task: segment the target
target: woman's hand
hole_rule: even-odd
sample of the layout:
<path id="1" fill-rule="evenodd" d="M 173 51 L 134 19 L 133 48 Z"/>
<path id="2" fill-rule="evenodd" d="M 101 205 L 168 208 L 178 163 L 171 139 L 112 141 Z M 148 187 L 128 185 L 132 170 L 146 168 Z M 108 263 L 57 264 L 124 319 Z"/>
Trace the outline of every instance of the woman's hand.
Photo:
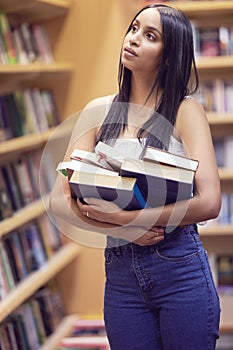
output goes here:
<path id="1" fill-rule="evenodd" d="M 155 226 L 149 230 L 143 235 L 134 241 L 134 243 L 140 245 L 140 246 L 153 245 L 160 242 L 160 241 L 164 240 L 164 228 L 159 226 Z"/>
<path id="2" fill-rule="evenodd" d="M 85 215 L 91 219 L 101 222 L 116 224 L 118 224 L 118 217 L 122 211 L 122 210 L 118 205 L 113 202 L 111 202 L 99 199 L 93 198 L 85 198 L 84 201 L 88 204 L 83 204 L 78 198 L 77 203 L 77 205 L 82 214 Z"/>

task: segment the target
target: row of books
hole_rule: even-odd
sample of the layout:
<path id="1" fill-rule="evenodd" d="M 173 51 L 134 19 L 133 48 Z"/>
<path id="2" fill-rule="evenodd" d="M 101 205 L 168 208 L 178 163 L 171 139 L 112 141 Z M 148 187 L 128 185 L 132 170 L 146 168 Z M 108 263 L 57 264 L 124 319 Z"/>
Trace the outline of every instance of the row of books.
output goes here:
<path id="1" fill-rule="evenodd" d="M 41 153 L 40 149 L 35 151 L 28 152 L 16 159 L 0 167 L 0 221 L 12 216 L 15 212 L 36 200 L 40 198 L 41 194 L 48 193 L 52 187 L 52 183 L 53 179 L 49 177 L 50 173 L 46 172 L 45 165 L 41 165 L 40 161 Z"/>
<path id="2" fill-rule="evenodd" d="M 52 91 L 49 89 L 40 89 L 35 87 L 31 89 L 24 89 L 11 92 L 0 96 L 0 142 L 13 138 L 33 133 L 39 133 L 59 124 L 59 117 Z"/>
<path id="3" fill-rule="evenodd" d="M 208 27 L 204 26 L 200 26 L 198 23 L 192 22 L 194 37 L 194 43 L 195 53 L 196 57 L 203 56 L 227 56 L 233 54 L 233 25 L 227 27 L 223 26 L 218 27 L 214 26 Z"/>
<path id="4" fill-rule="evenodd" d="M 213 141 L 215 152 L 218 168 L 219 167 L 233 168 L 233 159 L 232 155 L 233 141 L 233 136 L 225 136 L 227 137 L 218 138 L 214 138 Z"/>
<path id="5" fill-rule="evenodd" d="M 47 261 L 61 246 L 61 242 L 59 233 L 55 226 L 51 224 L 47 215 L 44 215 L 38 220 L 33 221 L 10 233 L 2 237 L 0 244 L 0 300 L 3 300 L 17 284 L 25 279 L 33 272 L 41 268 Z"/>
<path id="6" fill-rule="evenodd" d="M 8 16 L 2 12 L 0 14 L 0 63 L 7 64 L 13 64 L 17 63 L 22 64 L 28 64 L 33 62 L 50 63 L 54 61 L 53 53 L 51 47 L 46 30 L 42 25 L 37 23 L 33 24 L 26 23 L 14 24 L 10 23 Z"/>
<path id="7" fill-rule="evenodd" d="M 200 83 L 198 90 L 195 94 L 195 96 L 203 106 L 207 112 L 214 112 L 218 113 L 223 116 L 229 113 L 233 113 L 233 80 L 215 79 L 213 80 Z"/>
<path id="8" fill-rule="evenodd" d="M 55 282 L 53 279 L 48 285 L 44 286 L 39 290 L 29 299 L 12 313 L 0 326 L 0 348 L 10 350 L 39 350 L 49 336 L 53 333 L 63 317 L 64 317 L 64 309 L 62 301 Z"/>
<path id="9" fill-rule="evenodd" d="M 113 201 L 126 210 L 139 209 L 147 207 L 153 207 L 160 206 L 180 200 L 192 198 L 193 190 L 193 185 L 194 175 L 198 165 L 198 161 L 184 157 L 172 154 L 167 151 L 147 146 L 142 160 L 137 160 L 126 157 L 111 146 L 100 141 L 95 148 L 95 152 L 86 152 L 82 150 L 75 149 L 71 155 L 71 160 L 68 162 L 59 162 L 57 170 L 67 176 L 73 197 L 86 201 L 85 198 L 92 197 L 103 199 L 107 201 Z"/>
<path id="10" fill-rule="evenodd" d="M 220 253 L 216 253 L 212 252 L 213 253 L 209 253 L 209 260 L 211 267 L 215 284 L 218 289 L 220 293 L 228 293 L 233 294 L 233 254 Z"/>

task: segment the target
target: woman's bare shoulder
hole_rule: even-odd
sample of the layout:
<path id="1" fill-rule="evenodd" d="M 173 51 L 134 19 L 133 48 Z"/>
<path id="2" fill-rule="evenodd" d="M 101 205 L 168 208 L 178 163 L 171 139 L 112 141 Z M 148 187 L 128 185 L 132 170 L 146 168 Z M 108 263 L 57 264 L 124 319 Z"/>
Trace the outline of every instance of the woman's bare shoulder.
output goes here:
<path id="1" fill-rule="evenodd" d="M 111 103 L 116 95 L 117 94 L 113 94 L 113 95 L 100 96 L 100 97 L 95 98 L 88 102 L 84 108 L 84 109 L 97 107 L 100 106 L 106 106 L 106 104 Z"/>

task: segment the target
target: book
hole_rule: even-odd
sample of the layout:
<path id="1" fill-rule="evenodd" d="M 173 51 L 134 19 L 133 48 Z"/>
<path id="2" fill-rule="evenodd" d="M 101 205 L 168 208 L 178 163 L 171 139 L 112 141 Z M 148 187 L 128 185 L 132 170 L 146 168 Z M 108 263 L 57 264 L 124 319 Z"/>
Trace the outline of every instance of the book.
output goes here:
<path id="1" fill-rule="evenodd" d="M 97 166 L 92 163 L 92 164 L 85 162 L 87 161 L 82 161 L 77 159 L 73 159 L 73 160 L 66 162 L 60 162 L 58 165 L 56 170 L 66 176 L 67 176 L 73 172 L 73 171 L 77 171 L 85 173 L 99 174 L 103 175 L 114 176 L 119 175 L 114 171 L 113 171 Z"/>
<path id="2" fill-rule="evenodd" d="M 45 89 L 41 90 L 41 96 L 48 123 L 49 127 L 52 127 L 58 125 L 59 123 L 60 118 L 56 103 L 52 92 L 50 89 Z"/>
<path id="3" fill-rule="evenodd" d="M 16 51 L 15 50 L 12 34 L 10 24 L 8 20 L 8 18 L 5 13 L 1 12 L 0 13 L 0 32 L 2 36 L 4 45 L 4 48 L 7 56 L 8 62 L 8 63 L 12 64 L 17 63 Z"/>
<path id="4" fill-rule="evenodd" d="M 9 288 L 7 279 L 4 268 L 3 263 L 4 263 L 2 258 L 1 251 L 0 253 L 0 300 L 4 299 L 7 295 L 9 291 Z"/>
<path id="5" fill-rule="evenodd" d="M 16 172 L 14 168 L 14 161 L 13 163 L 9 163 L 3 166 L 2 169 L 3 175 L 10 197 L 12 205 L 13 210 L 16 211 L 22 208 L 24 204 L 23 199 L 22 193 L 20 189 L 19 183 L 17 179 Z"/>
<path id="6" fill-rule="evenodd" d="M 156 207 L 166 205 L 174 202 L 191 198 L 193 193 L 194 171 L 188 171 L 185 169 L 167 165 L 165 164 L 148 162 L 141 160 L 126 160 L 123 161 L 120 172 L 120 175 L 126 177 L 132 177 L 137 179 L 138 186 L 147 202 L 149 207 Z"/>
<path id="7" fill-rule="evenodd" d="M 20 64 L 28 64 L 29 62 L 23 40 L 21 31 L 20 30 L 19 26 L 15 26 L 13 27 L 12 28 L 12 34 L 15 46 L 16 53 L 17 59 Z"/>
<path id="8" fill-rule="evenodd" d="M 110 166 L 119 171 L 119 175 L 126 177 L 130 177 L 137 178 L 138 185 L 148 205 L 154 207 L 172 203 L 177 201 L 191 198 L 194 190 L 194 176 L 198 166 L 198 161 L 190 158 L 173 154 L 167 151 L 162 150 L 149 146 L 145 147 L 144 158 L 141 160 L 135 160 L 125 157 L 112 147 L 100 141 L 95 148 L 97 155 L 106 161 Z"/>
<path id="9" fill-rule="evenodd" d="M 24 134 L 24 116 L 22 115 L 17 103 L 14 93 L 10 93 L 3 95 L 2 98 L 4 104 L 5 112 L 5 116 L 8 120 L 8 124 L 9 124 L 12 131 L 13 137 L 17 137 L 25 135 Z"/>
<path id="10" fill-rule="evenodd" d="M 25 22 L 20 24 L 19 29 L 23 44 L 24 48 L 24 49 L 26 52 L 29 63 L 35 62 L 40 60 L 38 50 L 36 46 L 35 40 L 32 29 L 32 25 L 28 23 Z"/>
<path id="11" fill-rule="evenodd" d="M 39 228 L 35 221 L 30 223 L 23 227 L 22 232 L 24 233 L 21 233 L 25 236 L 24 238 L 27 242 L 29 248 L 30 256 L 30 261 L 31 271 L 35 271 L 44 266 L 47 260 L 47 257 L 46 252 Z M 24 248 L 26 245 L 25 243 Z"/>
<path id="12" fill-rule="evenodd" d="M 146 207 L 146 202 L 136 182 L 136 178 L 125 178 L 118 175 L 112 176 L 95 173 L 89 173 L 74 171 L 70 178 L 69 183 L 73 191 L 78 198 L 82 200 L 86 198 L 91 197 L 102 199 L 108 201 L 113 201 L 117 204 L 123 209 L 128 210 L 137 209 L 141 209 Z"/>
<path id="13" fill-rule="evenodd" d="M 53 62 L 55 60 L 54 59 L 51 46 L 49 41 L 47 33 L 44 27 L 39 24 L 35 24 L 32 26 L 32 30 L 36 45 L 39 53 L 40 59 L 43 63 L 47 63 L 49 64 Z"/>
<path id="14" fill-rule="evenodd" d="M 120 153 L 112 147 L 111 146 L 100 141 L 101 142 L 98 142 L 95 148 L 95 153 L 97 154 L 99 163 L 102 164 L 108 163 L 114 170 L 119 172 L 123 161 L 124 159 L 124 155 Z"/>
<path id="15" fill-rule="evenodd" d="M 3 172 L 1 166 L 0 168 L 0 221 L 10 217 L 13 215 L 13 209 L 11 200 L 10 195 L 8 191 L 7 185 L 6 185 Z"/>
<path id="16" fill-rule="evenodd" d="M 113 170 L 113 169 L 107 162 L 104 158 L 99 157 L 96 153 L 79 149 L 74 149 L 70 157 L 71 159 L 81 161 L 85 163 L 86 163 L 100 167 L 104 167 L 104 168 L 109 170 Z"/>
<path id="17" fill-rule="evenodd" d="M 9 260 L 4 241 L 1 241 L 0 244 L 0 253 L 2 264 L 4 274 L 6 277 L 8 289 L 8 291 L 12 290 L 15 286 L 16 285 L 15 280 L 12 269 L 11 270 L 10 260 Z"/>
<path id="18" fill-rule="evenodd" d="M 8 116 L 5 103 L 3 98 L 4 97 L 0 96 L 0 142 L 3 141 L 7 140 L 13 137 L 13 133 L 10 125 Z"/>
<path id="19" fill-rule="evenodd" d="M 217 260 L 217 270 L 218 286 L 219 290 L 224 291 L 229 290 L 233 291 L 233 255 L 231 254 L 218 254 L 216 258 Z"/>
<path id="20" fill-rule="evenodd" d="M 182 168 L 193 171 L 196 171 L 199 163 L 197 160 L 192 159 L 182 156 L 174 154 L 168 151 L 159 149 L 151 146 L 147 146 L 143 158 L 143 160 L 165 164 L 174 166 L 180 168 Z"/>
<path id="21" fill-rule="evenodd" d="M 29 204 L 34 200 L 36 199 L 36 195 L 34 191 L 32 181 L 28 167 L 28 164 L 26 155 L 24 155 L 14 163 L 14 168 L 21 193 L 22 193 L 23 201 L 24 205 L 28 205 Z"/>

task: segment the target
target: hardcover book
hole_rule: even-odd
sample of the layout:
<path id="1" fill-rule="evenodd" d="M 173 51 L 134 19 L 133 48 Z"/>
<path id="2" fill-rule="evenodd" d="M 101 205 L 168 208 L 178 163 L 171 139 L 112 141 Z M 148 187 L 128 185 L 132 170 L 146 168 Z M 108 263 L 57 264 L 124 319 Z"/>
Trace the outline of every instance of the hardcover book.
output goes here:
<path id="1" fill-rule="evenodd" d="M 182 200 L 191 198 L 193 191 L 194 171 L 186 171 L 186 169 L 176 167 L 158 163 L 152 163 L 141 160 L 125 160 L 122 164 L 120 172 L 120 175 L 126 177 L 132 177 L 137 179 L 138 186 L 147 202 L 148 206 L 153 207 L 161 206 Z"/>
<path id="2" fill-rule="evenodd" d="M 73 191 L 78 198 L 83 199 L 91 197 L 102 199 L 108 201 L 113 201 L 125 210 L 140 209 L 144 208 L 146 206 L 146 202 L 136 182 L 136 178 L 125 178 L 118 175 L 112 176 L 98 174 L 85 173 L 74 171 L 69 181 L 71 187 Z"/>

